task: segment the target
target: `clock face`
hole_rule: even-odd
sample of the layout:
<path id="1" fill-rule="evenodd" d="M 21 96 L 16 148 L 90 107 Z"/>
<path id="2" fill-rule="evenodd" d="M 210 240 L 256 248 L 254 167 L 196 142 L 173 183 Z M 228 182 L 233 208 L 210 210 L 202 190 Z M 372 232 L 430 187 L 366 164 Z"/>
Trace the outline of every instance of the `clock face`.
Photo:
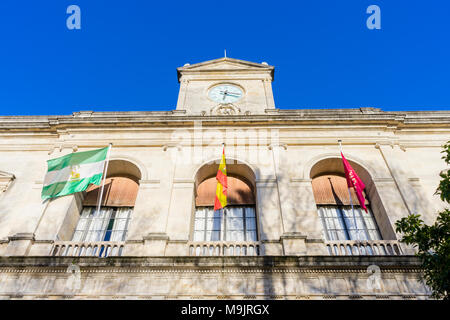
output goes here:
<path id="1" fill-rule="evenodd" d="M 225 104 L 229 103 L 233 103 L 241 99 L 243 95 L 243 90 L 238 87 L 233 85 L 227 84 L 223 84 L 214 87 L 209 90 L 208 97 L 212 100 L 216 102 Z"/>

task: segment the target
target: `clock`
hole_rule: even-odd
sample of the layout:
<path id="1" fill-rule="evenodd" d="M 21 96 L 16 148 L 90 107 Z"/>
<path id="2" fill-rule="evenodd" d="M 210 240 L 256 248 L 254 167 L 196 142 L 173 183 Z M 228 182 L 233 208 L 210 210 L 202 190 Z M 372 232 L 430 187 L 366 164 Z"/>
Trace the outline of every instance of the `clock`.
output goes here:
<path id="1" fill-rule="evenodd" d="M 221 84 L 216 86 L 215 86 L 209 90 L 208 95 L 209 98 L 214 101 L 218 103 L 227 104 L 236 102 L 242 98 L 243 94 L 243 93 L 242 89 L 237 86 L 229 84 Z"/>

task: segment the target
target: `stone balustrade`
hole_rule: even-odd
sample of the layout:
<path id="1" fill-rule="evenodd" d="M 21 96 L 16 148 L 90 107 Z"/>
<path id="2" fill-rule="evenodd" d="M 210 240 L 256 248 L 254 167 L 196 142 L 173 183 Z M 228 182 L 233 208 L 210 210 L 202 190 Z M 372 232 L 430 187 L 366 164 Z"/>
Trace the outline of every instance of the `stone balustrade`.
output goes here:
<path id="1" fill-rule="evenodd" d="M 61 242 L 55 242 L 52 248 L 51 252 L 51 256 L 94 256 L 98 257 L 121 256 L 122 254 L 124 243 L 122 242 L 76 242 L 65 241 Z"/>
<path id="2" fill-rule="evenodd" d="M 326 241 L 326 246 L 329 254 L 334 256 L 341 255 L 358 255 L 362 256 L 373 255 L 403 255 L 402 251 L 397 240 L 372 240 L 368 241 L 364 240 L 363 241 L 357 240 L 351 240 L 349 241 Z"/>
<path id="3" fill-rule="evenodd" d="M 260 256 L 260 246 L 259 242 L 212 242 L 189 242 L 189 255 L 192 256 Z"/>

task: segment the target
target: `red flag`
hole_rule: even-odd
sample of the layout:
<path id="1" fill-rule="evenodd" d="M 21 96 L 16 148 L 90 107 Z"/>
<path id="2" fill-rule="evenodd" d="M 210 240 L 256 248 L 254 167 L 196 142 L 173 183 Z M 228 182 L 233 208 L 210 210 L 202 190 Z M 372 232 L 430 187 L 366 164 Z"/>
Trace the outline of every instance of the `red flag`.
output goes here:
<path id="1" fill-rule="evenodd" d="M 347 182 L 348 188 L 353 187 L 357 196 L 360 205 L 367 213 L 367 209 L 365 205 L 365 199 L 363 193 L 365 186 L 361 179 L 359 177 L 341 152 L 342 160 L 343 162 L 345 175 Z"/>

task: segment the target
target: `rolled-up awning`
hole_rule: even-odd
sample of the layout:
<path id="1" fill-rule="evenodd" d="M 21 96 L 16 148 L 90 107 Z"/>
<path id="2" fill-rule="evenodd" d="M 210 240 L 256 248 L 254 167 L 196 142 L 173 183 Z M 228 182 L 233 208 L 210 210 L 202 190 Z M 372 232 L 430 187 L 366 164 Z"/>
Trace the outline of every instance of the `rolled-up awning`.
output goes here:
<path id="1" fill-rule="evenodd" d="M 240 179 L 236 177 L 228 176 L 227 179 L 228 188 L 227 191 L 227 201 L 228 205 L 255 205 L 255 200 L 254 193 L 250 187 L 245 181 Z M 200 183 L 197 189 L 196 206 L 213 206 L 216 192 L 217 181 L 215 177 L 212 177 L 207 179 Z"/>
<path id="2" fill-rule="evenodd" d="M 316 204 L 321 205 L 351 205 L 348 190 L 347 182 L 345 177 L 336 175 L 323 175 L 312 179 L 312 185 L 313 191 Z M 355 192 L 353 188 L 350 188 L 351 192 L 352 200 L 354 205 L 359 205 L 358 199 Z M 363 193 L 366 199 L 365 203 L 368 206 L 369 202 L 366 197 L 364 191 Z"/>
<path id="3" fill-rule="evenodd" d="M 129 207 L 133 207 L 135 203 L 136 198 L 139 187 L 138 183 L 131 179 L 126 177 L 110 177 L 105 180 L 105 182 L 101 206 Z M 92 185 L 85 191 L 87 192 L 83 203 L 84 206 L 97 206 L 101 186 Z"/>

